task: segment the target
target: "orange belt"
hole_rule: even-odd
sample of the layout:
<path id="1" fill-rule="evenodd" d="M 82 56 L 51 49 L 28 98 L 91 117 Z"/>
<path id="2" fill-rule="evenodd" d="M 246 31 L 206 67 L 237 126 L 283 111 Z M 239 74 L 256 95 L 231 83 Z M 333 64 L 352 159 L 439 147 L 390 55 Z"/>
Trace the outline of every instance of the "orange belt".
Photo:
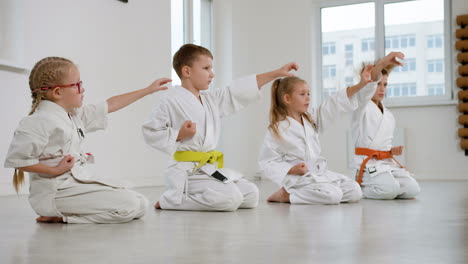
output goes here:
<path id="1" fill-rule="evenodd" d="M 360 167 L 359 173 L 356 180 L 361 186 L 362 180 L 362 178 L 365 166 L 370 159 L 373 158 L 379 160 L 391 158 L 392 159 L 402 168 L 404 168 L 404 166 L 397 161 L 393 156 L 390 151 L 381 151 L 365 148 L 355 148 L 355 154 L 358 155 L 364 155 L 368 157 L 362 162 L 362 163 Z"/>

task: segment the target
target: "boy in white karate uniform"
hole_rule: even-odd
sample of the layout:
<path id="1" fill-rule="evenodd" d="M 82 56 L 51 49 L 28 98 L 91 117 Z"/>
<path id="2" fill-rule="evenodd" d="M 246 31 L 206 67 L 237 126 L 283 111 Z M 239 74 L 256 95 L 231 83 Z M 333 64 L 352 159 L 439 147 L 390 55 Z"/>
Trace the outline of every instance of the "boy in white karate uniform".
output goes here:
<path id="1" fill-rule="evenodd" d="M 143 135 L 146 142 L 151 146 L 175 158 L 165 171 L 166 189 L 155 206 L 158 209 L 187 210 L 214 211 L 234 211 L 240 208 L 253 208 L 257 206 L 259 193 L 256 185 L 246 180 L 237 172 L 223 168 L 223 154 L 215 150 L 221 130 L 221 118 L 234 113 L 240 110 L 259 97 L 259 89 L 265 84 L 279 77 L 290 76 L 289 71 L 298 67 L 295 63 L 289 63 L 277 70 L 259 75 L 252 75 L 233 81 L 232 85 L 224 89 L 207 90 L 214 76 L 212 69 L 213 56 L 209 50 L 203 47 L 191 44 L 185 44 L 175 54 L 173 60 L 173 67 L 181 79 L 182 85 L 169 90 L 159 104 L 155 106 L 149 118 L 143 125 Z"/>
<path id="2" fill-rule="evenodd" d="M 356 181 L 361 185 L 364 197 L 372 199 L 393 199 L 395 198 L 406 199 L 414 198 L 420 191 L 420 187 L 410 172 L 399 163 L 393 156 L 402 154 L 403 146 L 392 147 L 392 142 L 395 126 L 395 119 L 392 113 L 382 103 L 386 93 L 387 81 L 391 68 L 385 69 L 381 71 L 382 77 L 378 83 L 377 87 L 370 87 L 359 92 L 358 96 L 359 106 L 357 110 L 353 113 L 352 124 L 351 128 L 356 149 L 355 154 L 354 164 L 356 171 Z"/>
<path id="3" fill-rule="evenodd" d="M 29 116 L 22 119 L 16 130 L 5 161 L 5 167 L 15 168 L 14 183 L 17 192 L 24 179 L 24 170 L 30 174 L 30 193 L 29 200 L 32 207 L 39 216 L 36 220 L 40 222 L 91 223 L 124 223 L 143 216 L 147 206 L 147 199 L 139 193 L 120 187 L 120 184 L 94 176 L 88 169 L 87 163 L 93 163 L 93 156 L 84 150 L 84 140 L 88 133 L 103 129 L 107 126 L 107 114 L 116 111 L 147 95 L 166 88 L 161 85 L 170 81 L 170 79 L 160 79 L 144 89 L 112 97 L 106 101 L 96 105 L 83 105 L 84 90 L 78 69 L 70 60 L 58 57 L 48 57 L 37 62 L 30 74 L 29 81 L 33 102 L 32 109 Z"/>

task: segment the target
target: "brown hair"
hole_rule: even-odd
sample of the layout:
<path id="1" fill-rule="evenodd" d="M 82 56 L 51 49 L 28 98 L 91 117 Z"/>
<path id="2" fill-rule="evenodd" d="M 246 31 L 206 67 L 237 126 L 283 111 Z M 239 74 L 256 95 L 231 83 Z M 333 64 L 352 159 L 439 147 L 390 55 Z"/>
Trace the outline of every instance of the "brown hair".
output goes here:
<path id="1" fill-rule="evenodd" d="M 181 77 L 182 79 L 182 75 L 181 71 L 183 66 L 187 66 L 191 67 L 194 61 L 196 61 L 200 55 L 205 55 L 213 59 L 213 55 L 212 54 L 208 49 L 201 46 L 196 45 L 192 44 L 186 44 L 182 46 L 181 46 L 178 51 L 174 54 L 173 59 L 173 67 L 180 79 Z"/>
<path id="2" fill-rule="evenodd" d="M 284 95 L 287 94 L 291 95 L 293 93 L 295 85 L 298 83 L 306 83 L 303 79 L 296 77 L 286 77 L 282 79 L 277 79 L 273 82 L 271 90 L 271 98 L 270 117 L 270 121 L 269 128 L 278 139 L 281 139 L 281 136 L 279 132 L 278 125 L 279 122 L 285 120 L 288 115 L 288 111 L 287 106 L 284 101 Z M 306 111 L 302 116 L 313 125 L 314 123 L 310 115 Z"/>
<path id="3" fill-rule="evenodd" d="M 29 115 L 33 114 L 41 101 L 45 99 L 44 91 L 40 90 L 37 90 L 38 88 L 51 86 L 56 85 L 61 85 L 64 79 L 67 76 L 69 68 L 74 65 L 73 62 L 67 59 L 59 57 L 47 57 L 42 59 L 35 64 L 29 76 L 29 84 L 31 92 L 32 102 L 32 106 Z M 15 168 L 13 179 L 13 184 L 17 193 L 19 191 L 19 187 L 24 183 L 24 172 Z"/>

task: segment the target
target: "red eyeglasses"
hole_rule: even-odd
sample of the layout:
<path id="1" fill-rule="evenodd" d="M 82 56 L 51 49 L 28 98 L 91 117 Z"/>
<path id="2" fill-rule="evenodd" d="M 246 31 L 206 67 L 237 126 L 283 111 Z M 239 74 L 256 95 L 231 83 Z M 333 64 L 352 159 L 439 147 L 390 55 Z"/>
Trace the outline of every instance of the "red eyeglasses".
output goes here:
<path id="1" fill-rule="evenodd" d="M 78 82 L 78 83 L 62 85 L 52 86 L 48 87 L 44 87 L 38 88 L 32 91 L 32 93 L 36 92 L 40 90 L 46 90 L 56 88 L 68 88 L 76 86 L 78 89 L 78 93 L 81 94 L 83 86 L 83 82 L 81 81 Z"/>

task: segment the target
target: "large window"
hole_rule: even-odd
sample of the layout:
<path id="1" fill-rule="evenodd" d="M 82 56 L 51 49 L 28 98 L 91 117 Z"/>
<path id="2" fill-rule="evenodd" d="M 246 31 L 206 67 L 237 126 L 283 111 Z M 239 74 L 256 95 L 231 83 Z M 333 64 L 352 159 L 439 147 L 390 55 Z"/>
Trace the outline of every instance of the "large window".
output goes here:
<path id="1" fill-rule="evenodd" d="M 351 80 L 359 81 L 359 72 L 363 62 L 373 63 L 375 58 L 380 58 L 392 51 L 402 51 L 405 55 L 404 66 L 393 69 L 388 79 L 388 92 L 385 100 L 387 105 L 427 104 L 450 101 L 453 96 L 450 88 L 451 78 L 451 69 L 446 67 L 450 62 L 450 38 L 449 11 L 449 0 L 416 0 L 410 1 L 378 0 L 365 2 L 358 0 L 340 0 L 331 2 L 327 1 L 321 1 L 321 33 L 322 51 L 321 62 L 323 71 L 329 70 L 327 65 L 335 65 L 336 76 L 332 80 L 330 73 L 321 72 L 323 97 L 329 94 L 329 87 L 345 88 L 349 85 Z M 325 43 L 333 43 L 336 48 L 336 56 L 327 56 L 323 48 Z"/>
<path id="2" fill-rule="evenodd" d="M 211 0 L 171 0 L 171 46 L 172 54 L 174 54 L 183 44 L 190 43 L 203 46 L 211 50 Z M 180 80 L 174 70 L 172 68 L 172 76 L 173 84 L 180 84 Z"/>
<path id="3" fill-rule="evenodd" d="M 321 8 L 321 31 L 322 51 L 325 51 L 324 47 L 329 43 L 333 43 L 333 47 L 336 49 L 336 56 L 329 56 L 323 52 L 322 55 L 322 99 L 334 93 L 337 89 L 341 89 L 351 85 L 358 69 L 360 68 L 363 61 L 372 62 L 375 56 L 374 51 L 375 32 L 374 27 L 374 3 L 363 3 L 350 5 L 326 8 Z"/>

